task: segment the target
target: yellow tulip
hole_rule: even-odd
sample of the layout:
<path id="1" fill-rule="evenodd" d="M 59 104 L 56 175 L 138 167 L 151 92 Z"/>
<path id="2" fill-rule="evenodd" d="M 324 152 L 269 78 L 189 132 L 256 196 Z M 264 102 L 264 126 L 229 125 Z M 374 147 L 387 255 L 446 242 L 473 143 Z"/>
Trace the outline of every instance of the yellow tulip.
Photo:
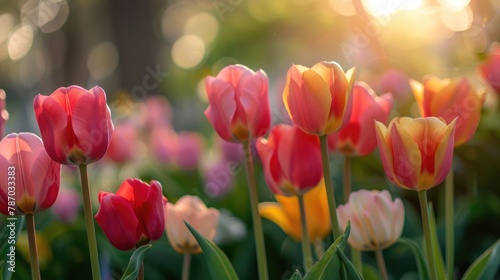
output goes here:
<path id="1" fill-rule="evenodd" d="M 292 238 L 300 242 L 301 240 L 301 225 L 299 205 L 297 196 L 291 196 L 275 195 L 277 202 L 264 202 L 259 204 L 259 212 L 261 216 L 270 220 L 275 223 Z M 319 185 L 313 188 L 304 194 L 304 202 L 305 206 L 307 227 L 310 240 L 313 241 L 324 238 L 331 232 L 331 226 L 329 214 L 328 205 L 324 181 L 321 181 Z"/>

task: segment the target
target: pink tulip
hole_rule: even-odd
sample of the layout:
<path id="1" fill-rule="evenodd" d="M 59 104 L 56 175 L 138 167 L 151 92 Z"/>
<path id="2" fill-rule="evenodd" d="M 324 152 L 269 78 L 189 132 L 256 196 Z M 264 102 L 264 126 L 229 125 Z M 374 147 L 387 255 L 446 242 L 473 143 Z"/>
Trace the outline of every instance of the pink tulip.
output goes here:
<path id="1" fill-rule="evenodd" d="M 132 160 L 138 157 L 139 155 L 141 144 L 139 137 L 138 127 L 133 121 L 127 120 L 116 125 L 110 140 L 110 143 L 106 153 L 106 157 L 117 163 L 124 163 Z"/>
<path id="2" fill-rule="evenodd" d="M 154 180 L 149 185 L 138 179 L 127 179 L 121 185 L 115 194 L 104 192 L 100 192 L 98 197 L 100 205 L 99 210 L 95 217 L 97 222 L 112 245 L 121 250 L 127 250 L 139 247 L 150 242 L 158 239 L 162 236 L 164 229 L 164 204 L 166 201 L 162 194 L 162 188 L 159 182 Z"/>
<path id="3" fill-rule="evenodd" d="M 411 89 L 408 76 L 403 72 L 399 70 L 393 69 L 385 72 L 380 76 L 378 86 L 376 89 L 381 92 L 387 92 L 391 94 L 396 102 L 399 106 L 403 105 L 411 99 L 412 92 Z"/>
<path id="4" fill-rule="evenodd" d="M 446 177 L 450 169 L 452 161 L 454 144 L 454 133 L 456 120 L 454 120 L 448 125 L 443 121 L 434 117 L 412 119 L 407 117 L 397 118 L 392 119 L 388 127 L 381 123 L 376 121 L 377 142 L 385 172 L 390 181 L 397 186 L 408 189 L 417 191 L 426 190 L 440 184 Z"/>
<path id="5" fill-rule="evenodd" d="M 34 134 L 30 133 L 11 133 L 3 138 L 0 143 L 0 169 L 3 173 L 0 177 L 0 212 L 6 215 L 21 215 L 34 214 L 50 207 L 54 204 L 59 191 L 60 181 L 60 165 L 51 159 L 46 152 L 43 146 L 42 140 Z"/>
<path id="6" fill-rule="evenodd" d="M 184 222 L 188 223 L 202 235 L 212 241 L 216 233 L 219 217 L 219 211 L 214 208 L 207 208 L 203 202 L 198 197 L 186 195 L 180 198 L 175 204 L 167 203 L 165 210 L 165 217 L 168 217 L 165 222 L 166 226 L 166 232 L 168 239 L 174 250 L 180 253 L 185 253 L 198 254 L 202 251 L 198 243 L 187 227 Z"/>
<path id="7" fill-rule="evenodd" d="M 341 67 L 335 62 L 329 62 L 323 61 L 310 68 L 300 65 L 292 65 L 288 71 L 286 85 L 283 94 L 283 101 L 290 117 L 297 126 L 307 133 L 319 136 L 330 134 L 339 130 L 345 126 L 349 120 L 352 106 L 352 101 L 351 94 L 352 92 L 354 68 L 345 73 Z"/>
<path id="8" fill-rule="evenodd" d="M 296 126 L 282 125 L 276 125 L 271 131 L 270 135 L 267 140 L 262 138 L 257 143 L 257 150 L 262 162 L 266 181 L 272 192 L 278 194 L 290 196 L 295 195 L 302 194 L 319 184 L 323 176 L 320 146 L 318 137 L 305 133 Z"/>
<path id="9" fill-rule="evenodd" d="M 478 66 L 479 73 L 486 82 L 495 90 L 497 94 L 500 94 L 500 44 L 494 43 L 491 47 L 490 52 L 485 61 Z"/>
<path id="10" fill-rule="evenodd" d="M 180 132 L 177 136 L 178 141 L 177 146 L 175 153 L 175 162 L 177 166 L 184 170 L 192 170 L 198 167 L 203 149 L 204 143 L 203 139 L 201 135 L 195 132 Z"/>
<path id="11" fill-rule="evenodd" d="M 222 69 L 216 77 L 207 76 L 205 86 L 209 102 L 209 106 L 205 111 L 205 115 L 221 138 L 227 141 L 236 142 L 245 142 L 264 135 L 268 132 L 270 125 L 270 110 L 268 92 L 268 78 L 264 71 L 260 70 L 256 72 L 242 65 L 229 65 Z"/>
<path id="12" fill-rule="evenodd" d="M 461 145 L 467 142 L 474 134 L 478 126 L 481 114 L 481 109 L 484 102 L 485 96 L 484 92 L 476 90 L 468 81 L 465 77 L 451 80 L 449 79 L 440 79 L 433 77 L 425 77 L 423 84 L 412 80 L 411 83 L 422 116 L 427 117 L 431 116 L 443 118 L 448 124 L 458 116 L 455 132 L 455 146 Z"/>
<path id="13" fill-rule="evenodd" d="M 172 115 L 172 108 L 170 104 L 166 98 L 162 96 L 151 96 L 146 99 L 141 105 L 141 114 L 143 117 L 144 121 L 149 129 L 153 129 L 156 127 L 171 127 Z"/>
<path id="14" fill-rule="evenodd" d="M 375 127 L 373 125 L 373 120 L 379 121 L 386 124 L 392 106 L 393 100 L 391 94 L 387 93 L 379 97 L 374 92 L 368 85 L 362 82 L 357 82 L 354 87 L 353 92 L 353 102 L 352 113 L 349 121 L 346 126 L 338 132 L 329 135 L 328 140 L 329 148 L 350 156 L 354 155 L 363 156 L 370 154 L 375 149 L 376 145 Z"/>
<path id="15" fill-rule="evenodd" d="M 0 137 L 3 137 L 5 130 L 5 124 L 9 117 L 9 115 L 6 109 L 6 94 L 4 90 L 0 89 Z"/>
<path id="16" fill-rule="evenodd" d="M 62 87 L 53 92 L 50 96 L 46 96 L 39 94 L 34 98 L 34 107 L 36 117 L 47 152 L 52 159 L 62 164 L 78 165 L 87 164 L 97 161 L 103 157 L 108 147 L 113 130 L 113 126 L 109 108 L 106 103 L 106 96 L 104 91 L 100 87 L 96 86 L 89 91 L 77 86 L 71 86 L 66 88 Z"/>
<path id="17" fill-rule="evenodd" d="M 340 225 L 343 232 L 349 220 L 351 224 L 351 231 L 348 242 L 351 246 L 360 251 L 384 249 L 395 243 L 401 235 L 404 223 L 404 207 L 399 197 L 393 201 L 388 191 L 369 190 L 359 190 L 350 194 L 347 204 L 339 206 L 337 210 Z"/>
<path id="18" fill-rule="evenodd" d="M 77 216 L 81 205 L 80 197 L 77 191 L 71 188 L 61 188 L 57 198 L 51 209 L 52 213 L 64 222 L 69 223 L 73 222 Z"/>

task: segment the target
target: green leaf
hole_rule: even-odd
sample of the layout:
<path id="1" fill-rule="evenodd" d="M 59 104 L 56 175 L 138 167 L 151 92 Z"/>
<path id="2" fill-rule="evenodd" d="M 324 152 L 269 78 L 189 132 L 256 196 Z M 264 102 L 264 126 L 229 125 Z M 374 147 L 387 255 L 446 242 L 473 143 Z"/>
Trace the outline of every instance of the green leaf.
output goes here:
<path id="1" fill-rule="evenodd" d="M 445 272 L 444 263 L 438 240 L 437 233 L 435 218 L 435 215 L 433 209 L 432 203 L 429 203 L 428 208 L 429 206 L 429 215 L 430 229 L 432 237 L 433 242 L 432 246 L 436 269 L 437 269 L 438 279 L 446 279 Z"/>
<path id="2" fill-rule="evenodd" d="M 343 251 L 344 250 L 338 250 L 339 255 L 341 260 L 342 260 L 344 267 L 345 265 L 345 270 L 347 277 L 347 279 L 351 280 L 352 279 L 357 279 L 362 280 L 364 279 L 362 275 L 355 267 L 352 263 L 347 257 Z"/>
<path id="3" fill-rule="evenodd" d="M 208 265 L 212 279 L 220 280 L 224 280 L 226 279 L 230 280 L 239 279 L 235 271 L 228 258 L 220 248 L 210 240 L 207 239 L 198 232 L 190 225 L 186 222 L 184 222 L 194 236 L 197 241 L 202 249 L 203 250 L 203 254 Z"/>
<path id="4" fill-rule="evenodd" d="M 289 280 L 302 280 L 302 276 L 299 270 L 296 270 L 295 272 Z"/>
<path id="5" fill-rule="evenodd" d="M 145 256 L 152 247 L 152 244 L 148 244 L 140 247 L 135 250 L 131 257 L 129 261 L 129 263 L 121 279 L 122 280 L 130 280 L 137 279 L 138 275 L 139 272 Z"/>
<path id="6" fill-rule="evenodd" d="M 369 264 L 364 263 L 363 266 L 363 276 L 365 280 L 381 280 L 381 278 L 376 268 Z"/>
<path id="7" fill-rule="evenodd" d="M 398 242 L 404 244 L 409 247 L 412 251 L 416 260 L 417 265 L 420 278 L 420 279 L 425 280 L 429 280 L 430 278 L 429 273 L 429 269 L 426 261 L 425 260 L 424 253 L 421 246 L 415 241 L 411 239 L 405 238 L 400 238 Z"/>
<path id="8" fill-rule="evenodd" d="M 335 240 L 335 241 L 327 250 L 321 258 L 315 263 L 304 277 L 303 280 L 339 279 L 339 277 L 341 266 L 341 260 L 338 251 L 345 248 L 346 241 L 350 232 L 350 223 L 348 223 L 345 232 Z"/>
<path id="9" fill-rule="evenodd" d="M 463 276 L 462 280 L 485 279 L 485 280 L 494 279 L 500 265 L 500 238 L 497 241 L 475 260 L 467 270 Z"/>

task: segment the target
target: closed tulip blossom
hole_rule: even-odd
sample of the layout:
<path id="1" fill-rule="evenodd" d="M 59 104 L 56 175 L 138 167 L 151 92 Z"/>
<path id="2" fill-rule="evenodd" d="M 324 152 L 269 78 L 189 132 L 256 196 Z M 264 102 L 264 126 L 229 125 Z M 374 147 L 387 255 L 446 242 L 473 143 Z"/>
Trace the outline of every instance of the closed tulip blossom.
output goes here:
<path id="1" fill-rule="evenodd" d="M 298 198 L 295 196 L 290 197 L 281 195 L 275 195 L 277 202 L 263 202 L 259 204 L 259 212 L 261 216 L 270 220 L 275 223 L 286 233 L 295 240 L 300 242 L 302 238 L 301 229 L 301 220 L 299 210 Z M 324 183 L 320 183 L 319 185 L 313 188 L 304 195 L 304 204 L 305 208 L 308 234 L 310 241 L 316 241 L 325 237 L 331 232 L 331 228 L 329 215 L 328 204 Z"/>
<path id="2" fill-rule="evenodd" d="M 426 190 L 439 184 L 444 180 L 450 169 L 452 161 L 454 144 L 454 135 L 456 119 L 449 124 L 435 117 L 421 118 L 396 117 L 389 123 L 388 127 L 381 123 L 376 121 L 377 142 L 385 172 L 390 181 L 397 186 L 407 189 L 418 191 Z"/>
<path id="3" fill-rule="evenodd" d="M 284 125 L 277 125 L 272 129 L 268 139 L 261 138 L 257 143 L 257 150 L 263 166 L 266 181 L 272 192 L 276 194 L 291 196 L 303 194 L 320 183 L 323 175 L 322 170 L 321 154 L 318 137 L 305 133 L 296 126 Z"/>
<path id="4" fill-rule="evenodd" d="M 49 157 L 43 146 L 42 140 L 34 134 L 30 133 L 11 133 L 3 138 L 0 143 L 0 170 L 5 173 L 0 176 L 0 212 L 8 216 L 34 214 L 49 208 L 53 205 L 59 192 L 60 182 L 60 165 Z M 15 198 L 15 201 L 10 198 Z"/>
<path id="5" fill-rule="evenodd" d="M 3 137 L 5 130 L 5 126 L 6 122 L 8 119 L 9 115 L 6 109 L 6 94 L 4 90 L 0 89 L 0 137 Z"/>
<path id="6" fill-rule="evenodd" d="M 141 152 L 142 143 L 139 137 L 139 127 L 132 120 L 128 120 L 120 123 L 115 126 L 106 154 L 107 158 L 116 163 L 123 163 L 131 161 L 137 158 Z"/>
<path id="7" fill-rule="evenodd" d="M 500 94 L 500 44 L 494 43 L 491 48 L 489 53 L 485 61 L 478 66 L 479 73 L 486 82 L 494 89 L 497 94 Z"/>
<path id="8" fill-rule="evenodd" d="M 352 96 L 353 100 L 353 104 L 351 116 L 346 126 L 339 131 L 328 136 L 329 149 L 336 150 L 348 156 L 364 156 L 369 154 L 375 149 L 376 145 L 375 127 L 373 125 L 373 120 L 379 121 L 386 124 L 392 107 L 393 99 L 389 92 L 379 97 L 374 92 L 368 85 L 362 82 L 357 82 L 354 87 Z"/>
<path id="9" fill-rule="evenodd" d="M 293 121 L 299 128 L 308 133 L 314 135 L 321 136 L 330 134 L 344 127 L 348 122 L 351 114 L 352 100 L 351 94 L 352 92 L 354 68 L 344 73 L 343 69 L 335 62 L 329 62 L 323 61 L 310 68 L 300 65 L 292 65 L 288 70 L 285 88 L 283 94 L 283 101 L 287 111 Z"/>
<path id="10" fill-rule="evenodd" d="M 361 251 L 373 251 L 386 248 L 395 243 L 401 235 L 404 223 L 404 207 L 399 197 L 393 201 L 389 192 L 385 190 L 381 191 L 375 190 L 360 190 L 351 193 L 348 202 L 344 205 L 340 205 L 337 210 L 340 224 L 343 231 L 349 220 L 351 225 L 351 229 L 348 241 L 351 246 Z"/>
<path id="11" fill-rule="evenodd" d="M 181 253 L 197 254 L 203 252 L 202 251 L 198 243 L 187 227 L 184 222 L 188 223 L 202 235 L 212 241 L 216 233 L 219 217 L 219 211 L 214 208 L 207 208 L 203 202 L 198 197 L 186 195 L 180 198 L 175 204 L 167 203 L 165 208 L 166 228 L 166 232 L 168 239 L 174 250 Z"/>
<path id="12" fill-rule="evenodd" d="M 113 129 L 109 107 L 107 106 L 105 93 L 101 88 L 97 86 L 89 90 L 76 86 L 71 86 L 66 88 L 62 87 L 53 92 L 50 96 L 46 96 L 39 94 L 34 98 L 34 106 L 36 118 L 38 123 L 45 148 L 52 159 L 62 164 L 79 165 L 88 164 L 97 161 L 103 157 L 108 147 Z"/>
<path id="13" fill-rule="evenodd" d="M 435 77 L 425 77 L 422 85 L 416 81 L 410 81 L 422 116 L 427 117 L 433 116 L 443 118 L 448 124 L 458 117 L 456 124 L 455 135 L 455 146 L 461 145 L 467 142 L 474 134 L 478 126 L 481 114 L 481 110 L 485 97 L 484 91 L 479 91 L 475 89 L 465 77 L 454 79 L 439 79 Z"/>
<path id="14" fill-rule="evenodd" d="M 255 72 L 243 65 L 229 65 L 222 69 L 217 76 L 208 76 L 206 79 L 205 88 L 208 96 L 209 106 L 205 111 L 205 115 L 221 138 L 227 141 L 236 142 L 246 142 L 253 138 L 257 138 L 266 134 L 270 126 L 270 109 L 268 93 L 268 78 L 264 71 L 260 70 Z"/>
<path id="15" fill-rule="evenodd" d="M 100 205 L 99 212 L 94 216 L 97 222 L 112 245 L 121 250 L 129 250 L 147 244 L 152 241 L 159 239 L 162 235 L 165 227 L 164 208 L 164 198 L 162 194 L 162 188 L 159 182 L 154 180 L 149 184 L 137 179 L 127 179 L 121 185 L 115 194 L 106 192 L 100 192 L 98 197 Z"/>

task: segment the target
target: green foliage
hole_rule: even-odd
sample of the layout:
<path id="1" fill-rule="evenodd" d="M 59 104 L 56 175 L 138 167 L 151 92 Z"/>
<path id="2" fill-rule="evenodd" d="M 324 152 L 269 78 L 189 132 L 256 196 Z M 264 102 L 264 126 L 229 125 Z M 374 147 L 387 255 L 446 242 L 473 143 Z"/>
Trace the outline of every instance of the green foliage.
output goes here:
<path id="1" fill-rule="evenodd" d="M 152 244 L 148 244 L 140 247 L 135 250 L 131 257 L 128 265 L 121 279 L 122 280 L 130 280 L 137 279 L 138 274 L 143 263 L 145 256 L 149 251 L 152 247 Z"/>
<path id="2" fill-rule="evenodd" d="M 231 263 L 227 257 L 221 249 L 215 244 L 211 241 L 207 239 L 195 230 L 192 226 L 185 222 L 186 225 L 194 236 L 197 241 L 202 249 L 205 259 L 209 266 L 210 272 L 212 279 L 223 280 L 232 280 L 239 279 Z"/>
<path id="3" fill-rule="evenodd" d="M 429 273 L 429 269 L 426 261 L 425 260 L 424 253 L 421 246 L 415 241 L 407 238 L 400 238 L 398 242 L 403 244 L 409 247 L 413 253 L 414 254 L 418 269 L 419 273 L 420 279 L 425 280 L 429 280 L 430 278 Z"/>
<path id="4" fill-rule="evenodd" d="M 494 279 L 500 265 L 500 239 L 499 239 L 478 258 L 474 262 L 468 269 L 463 276 L 462 280 L 467 280 L 482 279 L 487 280 Z"/>

